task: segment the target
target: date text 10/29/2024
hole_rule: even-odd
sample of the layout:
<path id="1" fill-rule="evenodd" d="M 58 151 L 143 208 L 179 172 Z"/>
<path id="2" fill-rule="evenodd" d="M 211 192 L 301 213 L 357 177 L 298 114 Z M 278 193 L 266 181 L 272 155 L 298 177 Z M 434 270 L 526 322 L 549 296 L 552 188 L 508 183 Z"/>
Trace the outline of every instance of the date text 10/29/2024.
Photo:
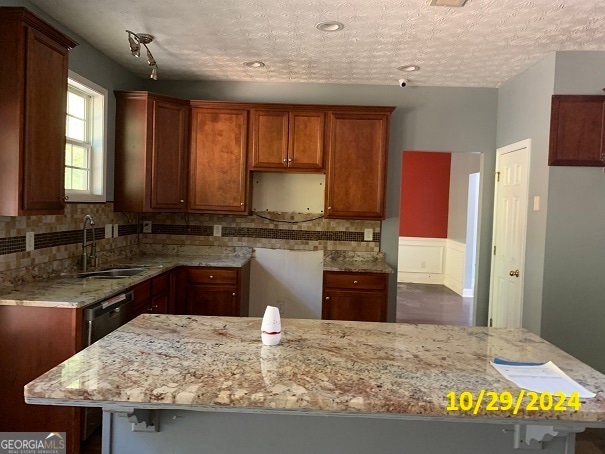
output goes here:
<path id="1" fill-rule="evenodd" d="M 448 411 L 456 411 L 471 412 L 476 415 L 485 406 L 485 412 L 496 411 L 512 412 L 514 416 L 521 410 L 526 412 L 537 411 L 558 411 L 579 410 L 581 403 L 579 399 L 579 393 L 575 392 L 569 395 L 563 392 L 558 392 L 552 393 L 548 392 L 538 393 L 532 391 L 520 390 L 516 396 L 509 392 L 499 392 L 481 390 L 477 397 L 467 391 L 459 393 L 452 391 L 446 394 L 449 404 L 446 409 Z"/>

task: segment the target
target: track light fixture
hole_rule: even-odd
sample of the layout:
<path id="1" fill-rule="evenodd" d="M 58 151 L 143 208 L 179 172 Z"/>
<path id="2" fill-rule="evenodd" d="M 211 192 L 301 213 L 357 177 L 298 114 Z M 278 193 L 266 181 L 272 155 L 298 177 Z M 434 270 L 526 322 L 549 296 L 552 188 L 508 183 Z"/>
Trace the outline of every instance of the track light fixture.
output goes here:
<path id="1" fill-rule="evenodd" d="M 155 39 L 152 35 L 141 33 L 135 33 L 129 30 L 125 30 L 128 34 L 128 39 L 130 47 L 131 54 L 136 57 L 140 57 L 140 49 L 142 44 L 146 49 L 148 65 L 152 67 L 152 71 L 150 75 L 150 79 L 157 80 L 157 64 L 154 58 L 147 45 Z"/>

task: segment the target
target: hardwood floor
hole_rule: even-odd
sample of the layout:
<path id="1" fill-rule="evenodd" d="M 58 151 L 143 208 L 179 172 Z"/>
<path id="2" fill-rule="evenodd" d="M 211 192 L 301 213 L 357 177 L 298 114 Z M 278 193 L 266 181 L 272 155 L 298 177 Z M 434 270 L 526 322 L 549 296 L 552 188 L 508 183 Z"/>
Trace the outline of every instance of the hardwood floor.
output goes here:
<path id="1" fill-rule="evenodd" d="M 396 322 L 427 324 L 441 324 L 465 326 L 472 325 L 473 298 L 464 298 L 443 285 L 398 283 L 397 290 L 397 307 Z"/>
<path id="2" fill-rule="evenodd" d="M 399 283 L 397 294 L 397 309 L 396 318 L 397 322 L 404 323 L 447 324 L 453 325 L 468 326 L 472 325 L 472 317 L 473 299 L 462 297 L 445 286 L 430 284 L 417 284 Z M 576 454 L 605 454 L 605 429 L 588 429 L 576 436 Z"/>

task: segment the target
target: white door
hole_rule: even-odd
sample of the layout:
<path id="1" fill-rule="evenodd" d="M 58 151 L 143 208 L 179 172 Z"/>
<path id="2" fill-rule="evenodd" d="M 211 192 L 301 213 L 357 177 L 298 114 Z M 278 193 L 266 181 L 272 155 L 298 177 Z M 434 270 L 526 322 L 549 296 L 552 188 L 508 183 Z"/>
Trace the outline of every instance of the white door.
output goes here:
<path id="1" fill-rule="evenodd" d="M 490 327 L 522 328 L 523 287 L 528 196 L 529 155 L 530 140 L 526 140 L 497 150 L 493 237 L 492 254 L 492 267 L 490 291 Z"/>

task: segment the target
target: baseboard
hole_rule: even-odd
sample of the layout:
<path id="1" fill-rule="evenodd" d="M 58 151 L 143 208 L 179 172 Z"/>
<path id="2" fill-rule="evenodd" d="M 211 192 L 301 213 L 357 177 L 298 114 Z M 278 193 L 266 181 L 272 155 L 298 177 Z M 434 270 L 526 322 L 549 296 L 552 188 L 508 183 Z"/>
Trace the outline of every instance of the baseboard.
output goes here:
<path id="1" fill-rule="evenodd" d="M 416 273 L 414 272 L 398 272 L 398 283 L 412 283 L 433 284 L 444 285 L 444 278 L 443 274 Z"/>
<path id="2" fill-rule="evenodd" d="M 460 281 L 459 281 L 448 276 L 445 276 L 443 284 L 450 289 L 461 296 L 462 296 L 463 292 L 463 287 Z"/>
<path id="3" fill-rule="evenodd" d="M 467 289 L 463 289 L 462 296 L 466 298 L 470 297 L 470 298 L 474 297 L 474 290 L 473 288 L 469 288 Z"/>

